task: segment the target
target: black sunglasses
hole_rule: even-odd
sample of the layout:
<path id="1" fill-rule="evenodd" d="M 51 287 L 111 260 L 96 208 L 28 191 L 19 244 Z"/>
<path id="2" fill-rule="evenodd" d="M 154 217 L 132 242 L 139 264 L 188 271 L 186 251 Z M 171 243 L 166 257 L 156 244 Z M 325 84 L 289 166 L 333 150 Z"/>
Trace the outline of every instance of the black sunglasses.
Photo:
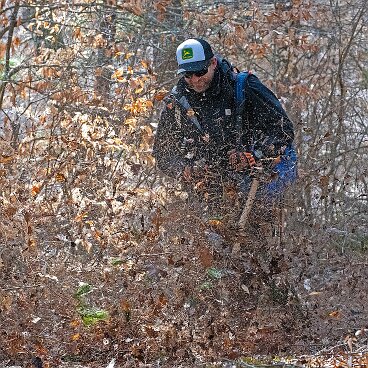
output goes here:
<path id="1" fill-rule="evenodd" d="M 189 79 L 194 75 L 198 77 L 205 76 L 203 75 L 207 74 L 209 66 L 208 66 L 203 69 L 199 71 L 188 71 L 184 73 L 184 77 Z"/>

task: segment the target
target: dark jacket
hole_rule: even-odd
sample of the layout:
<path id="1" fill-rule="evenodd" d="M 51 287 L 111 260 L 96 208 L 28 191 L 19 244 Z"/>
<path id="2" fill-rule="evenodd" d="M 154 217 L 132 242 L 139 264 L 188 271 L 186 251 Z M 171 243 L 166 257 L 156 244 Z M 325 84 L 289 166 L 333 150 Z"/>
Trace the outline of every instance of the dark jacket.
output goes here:
<path id="1" fill-rule="evenodd" d="M 180 176 L 185 166 L 192 166 L 199 162 L 204 163 L 214 171 L 225 173 L 231 171 L 228 161 L 228 152 L 233 149 L 256 152 L 270 157 L 279 155 L 282 148 L 291 144 L 294 138 L 293 127 L 291 122 L 275 95 L 252 74 L 247 77 L 245 88 L 245 105 L 243 111 L 243 124 L 240 141 L 239 133 L 235 123 L 235 107 L 234 76 L 232 71 L 225 72 L 220 60 L 209 89 L 203 93 L 198 93 L 188 88 L 184 78 L 180 78 L 177 85 L 165 100 L 165 106 L 161 114 L 157 130 L 153 151 L 158 167 L 169 176 L 176 177 Z M 184 96 L 192 109 L 184 108 L 179 101 Z M 198 127 L 192 119 L 193 114 L 197 118 Z"/>

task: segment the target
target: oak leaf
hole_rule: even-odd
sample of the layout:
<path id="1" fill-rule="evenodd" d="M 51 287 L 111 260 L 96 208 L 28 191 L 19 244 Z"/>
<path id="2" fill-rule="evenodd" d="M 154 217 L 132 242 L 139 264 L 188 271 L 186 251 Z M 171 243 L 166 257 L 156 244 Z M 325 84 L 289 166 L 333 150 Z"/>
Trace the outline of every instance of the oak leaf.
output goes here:
<path id="1" fill-rule="evenodd" d="M 34 185 L 31 190 L 31 194 L 32 196 L 36 196 L 40 193 L 41 189 L 41 186 L 39 185 Z"/>
<path id="2" fill-rule="evenodd" d="M 213 260 L 213 256 L 209 248 L 208 247 L 204 247 L 203 249 L 202 247 L 199 253 L 199 258 L 201 263 L 203 267 L 207 268 L 211 267 Z"/>

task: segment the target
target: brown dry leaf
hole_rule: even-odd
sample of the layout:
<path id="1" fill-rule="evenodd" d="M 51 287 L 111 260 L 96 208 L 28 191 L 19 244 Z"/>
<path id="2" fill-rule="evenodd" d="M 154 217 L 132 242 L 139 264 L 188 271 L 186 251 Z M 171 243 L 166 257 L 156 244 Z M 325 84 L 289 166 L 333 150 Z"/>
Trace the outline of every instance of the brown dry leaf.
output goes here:
<path id="1" fill-rule="evenodd" d="M 27 224 L 29 224 L 29 223 L 31 220 L 31 216 L 29 212 L 27 211 L 25 212 L 24 213 L 24 218 Z"/>
<path id="2" fill-rule="evenodd" d="M 237 38 L 241 40 L 245 39 L 246 34 L 243 25 L 236 25 L 235 28 L 235 33 Z"/>
<path id="3" fill-rule="evenodd" d="M 271 334 L 275 332 L 276 328 L 274 325 L 270 324 L 271 325 L 265 325 L 258 328 L 257 329 L 257 333 L 259 334 L 263 334 L 267 335 Z"/>
<path id="4" fill-rule="evenodd" d="M 167 258 L 167 264 L 170 265 L 174 265 L 175 263 L 173 256 L 174 255 L 169 255 Z"/>
<path id="5" fill-rule="evenodd" d="M 348 346 L 351 353 L 353 350 L 353 342 L 357 341 L 355 340 L 357 339 L 352 337 L 352 336 L 349 335 L 345 337 L 344 341 Z"/>
<path id="6" fill-rule="evenodd" d="M 131 129 L 135 129 L 137 124 L 137 119 L 132 117 L 131 118 L 127 118 L 125 121 L 125 125 L 128 125 Z"/>
<path id="7" fill-rule="evenodd" d="M 74 334 L 71 338 L 72 341 L 76 341 L 80 339 L 80 333 L 75 333 L 77 334 Z"/>
<path id="8" fill-rule="evenodd" d="M 153 102 L 150 100 L 146 100 L 145 103 L 146 108 L 153 108 Z"/>
<path id="9" fill-rule="evenodd" d="M 158 304 L 162 306 L 166 305 L 168 301 L 167 296 L 166 298 L 165 294 L 162 293 L 162 295 L 161 293 L 158 299 Z"/>
<path id="10" fill-rule="evenodd" d="M 72 327 L 74 327 L 74 328 L 79 326 L 80 325 L 80 321 L 76 320 L 72 320 L 74 321 L 71 321 L 69 325 Z"/>
<path id="11" fill-rule="evenodd" d="M 225 348 L 230 348 L 232 345 L 232 341 L 227 337 L 225 337 L 223 343 Z"/>
<path id="12" fill-rule="evenodd" d="M 61 173 L 57 173 L 55 176 L 55 180 L 58 182 L 64 182 L 66 180 L 65 176 Z"/>
<path id="13" fill-rule="evenodd" d="M 118 80 L 122 78 L 124 75 L 124 71 L 122 69 L 118 69 L 112 74 L 111 78 L 114 79 L 118 79 Z"/>
<path id="14" fill-rule="evenodd" d="M 155 232 L 159 233 L 159 229 L 163 222 L 162 215 L 160 208 L 157 208 L 157 209 L 154 214 L 152 218 L 152 225 L 154 225 L 154 228 Z"/>
<path id="15" fill-rule="evenodd" d="M 203 190 L 205 187 L 205 181 L 203 180 L 201 180 L 197 182 L 196 183 L 194 187 L 195 189 L 199 190 Z M 206 196 L 208 196 L 208 193 L 203 194 Z M 206 198 L 207 200 L 207 197 Z"/>
<path id="16" fill-rule="evenodd" d="M 225 6 L 221 5 L 220 5 L 217 10 L 218 10 L 218 14 L 220 17 L 224 17 L 225 15 Z"/>
<path id="17" fill-rule="evenodd" d="M 21 41 L 19 37 L 15 37 L 13 41 L 13 45 L 17 47 L 18 46 L 19 46 Z"/>
<path id="18" fill-rule="evenodd" d="M 328 187 L 329 183 L 329 176 L 325 175 L 323 176 L 321 176 L 319 180 L 320 187 L 323 189 L 326 189 Z"/>
<path id="19" fill-rule="evenodd" d="M 222 221 L 218 219 L 211 219 L 208 221 L 209 225 L 214 226 L 218 226 L 222 224 Z"/>
<path id="20" fill-rule="evenodd" d="M 310 296 L 315 296 L 320 295 L 324 292 L 319 291 L 315 291 L 308 294 Z"/>
<path id="21" fill-rule="evenodd" d="M 131 312 L 131 307 L 130 303 L 126 300 L 123 299 L 120 304 L 125 316 L 125 320 L 128 322 L 130 320 Z"/>
<path id="22" fill-rule="evenodd" d="M 7 156 L 3 155 L 1 156 L 0 157 L 0 163 L 3 164 L 7 164 L 12 162 L 13 158 L 13 156 Z"/>
<path id="23" fill-rule="evenodd" d="M 85 213 L 82 213 L 76 216 L 74 219 L 76 222 L 81 222 L 84 218 L 88 217 L 88 213 L 84 212 Z"/>
<path id="24" fill-rule="evenodd" d="M 207 268 L 211 267 L 211 266 L 213 262 L 213 256 L 209 248 L 207 247 L 203 247 L 205 248 L 201 248 L 199 252 L 199 257 L 200 261 L 203 266 L 203 267 Z"/>
<path id="25" fill-rule="evenodd" d="M 93 237 L 97 240 L 101 240 L 102 232 L 97 230 L 96 229 L 93 233 Z"/>
<path id="26" fill-rule="evenodd" d="M 158 101 L 160 101 L 164 99 L 168 92 L 165 90 L 161 90 L 159 91 L 154 95 L 154 99 Z"/>
<path id="27" fill-rule="evenodd" d="M 140 3 L 134 4 L 134 2 L 130 2 L 119 5 L 117 6 L 122 9 L 132 13 L 135 15 L 139 16 L 143 14 L 143 9 Z"/>
<path id="28" fill-rule="evenodd" d="M 39 185 L 34 185 L 31 190 L 31 195 L 34 196 L 38 195 L 39 194 L 41 190 L 41 186 Z"/>
<path id="29" fill-rule="evenodd" d="M 10 206 L 8 207 L 4 210 L 4 214 L 8 217 L 11 217 L 9 218 L 13 217 L 17 210 L 15 207 Z"/>
<path id="30" fill-rule="evenodd" d="M 12 303 L 12 297 L 8 295 L 6 295 L 1 299 L 0 304 L 3 310 L 8 311 L 10 310 Z"/>
<path id="31" fill-rule="evenodd" d="M 44 356 L 48 354 L 48 351 L 46 347 L 40 343 L 36 343 L 35 348 L 36 353 L 37 351 L 37 355 L 42 356 Z"/>
<path id="32" fill-rule="evenodd" d="M 186 114 L 188 115 L 186 116 L 193 117 L 195 115 L 195 111 L 193 109 L 189 109 Z"/>
<path id="33" fill-rule="evenodd" d="M 144 10 L 143 9 L 140 5 L 136 5 L 138 6 L 132 6 L 130 10 L 132 11 L 132 13 L 138 16 L 142 15 Z"/>
<path id="34" fill-rule="evenodd" d="M 159 21 L 162 21 L 165 17 L 166 11 L 168 6 L 170 2 L 166 0 L 162 1 L 154 2 L 154 6 L 155 8 L 158 12 L 159 13 L 157 17 Z"/>
<path id="35" fill-rule="evenodd" d="M 144 328 L 146 333 L 149 337 L 153 337 L 154 338 L 158 337 L 159 334 L 158 331 L 155 330 L 151 327 L 147 326 Z"/>
<path id="36" fill-rule="evenodd" d="M 78 39 L 81 39 L 81 29 L 80 27 L 76 27 L 74 30 L 74 32 L 73 36 Z"/>
<path id="37" fill-rule="evenodd" d="M 365 354 L 360 360 L 360 367 L 368 367 L 368 354 Z"/>
<path id="38" fill-rule="evenodd" d="M 136 94 L 140 94 L 143 90 L 143 87 L 140 87 L 134 90 L 135 95 Z"/>
<path id="39" fill-rule="evenodd" d="M 310 11 L 308 10 L 303 10 L 301 13 L 302 16 L 305 21 L 308 21 L 313 18 L 313 17 Z"/>
<path id="40" fill-rule="evenodd" d="M 134 56 L 134 53 L 130 52 L 128 53 L 126 53 L 124 59 L 127 60 L 133 56 Z"/>
<path id="41" fill-rule="evenodd" d="M 39 122 L 41 125 L 45 123 L 46 121 L 47 116 L 45 115 L 41 115 L 39 121 Z"/>
<path id="42" fill-rule="evenodd" d="M 0 43 L 0 57 L 2 58 L 6 51 L 6 45 L 4 43 Z"/>
<path id="43" fill-rule="evenodd" d="M 36 248 L 36 242 L 34 238 L 32 237 L 28 239 L 28 249 L 31 250 L 35 250 Z"/>
<path id="44" fill-rule="evenodd" d="M 337 310 L 335 311 L 333 311 L 328 314 L 330 317 L 337 318 L 335 319 L 341 318 L 342 314 L 341 311 Z"/>
<path id="45" fill-rule="evenodd" d="M 97 48 L 101 48 L 105 47 L 107 42 L 103 35 L 101 34 L 99 34 L 94 37 L 93 47 Z"/>
<path id="46" fill-rule="evenodd" d="M 131 348 L 131 352 L 132 356 L 140 360 L 142 360 L 143 356 L 143 353 L 142 348 L 136 345 L 135 345 Z"/>
<path id="47" fill-rule="evenodd" d="M 84 240 L 82 242 L 83 247 L 86 249 L 87 253 L 90 253 L 92 249 L 93 245 L 89 242 Z"/>
<path id="48" fill-rule="evenodd" d="M 129 312 L 131 307 L 129 302 L 128 301 L 123 299 L 120 304 L 121 304 L 121 307 L 124 312 Z"/>
<path id="49" fill-rule="evenodd" d="M 241 244 L 239 243 L 235 243 L 233 246 L 232 250 L 232 254 L 235 255 L 240 253 L 241 248 Z"/>

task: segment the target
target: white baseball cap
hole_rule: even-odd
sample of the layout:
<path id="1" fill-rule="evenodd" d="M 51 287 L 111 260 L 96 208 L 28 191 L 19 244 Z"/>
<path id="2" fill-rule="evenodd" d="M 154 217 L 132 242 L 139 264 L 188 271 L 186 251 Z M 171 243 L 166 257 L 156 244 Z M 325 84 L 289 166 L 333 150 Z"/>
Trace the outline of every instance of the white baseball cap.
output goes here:
<path id="1" fill-rule="evenodd" d="M 176 57 L 178 64 L 178 69 L 177 74 L 183 73 L 187 71 L 199 71 L 209 66 L 210 62 L 214 55 L 211 47 L 205 40 L 197 38 L 192 38 L 185 41 L 178 46 L 176 53 Z"/>

